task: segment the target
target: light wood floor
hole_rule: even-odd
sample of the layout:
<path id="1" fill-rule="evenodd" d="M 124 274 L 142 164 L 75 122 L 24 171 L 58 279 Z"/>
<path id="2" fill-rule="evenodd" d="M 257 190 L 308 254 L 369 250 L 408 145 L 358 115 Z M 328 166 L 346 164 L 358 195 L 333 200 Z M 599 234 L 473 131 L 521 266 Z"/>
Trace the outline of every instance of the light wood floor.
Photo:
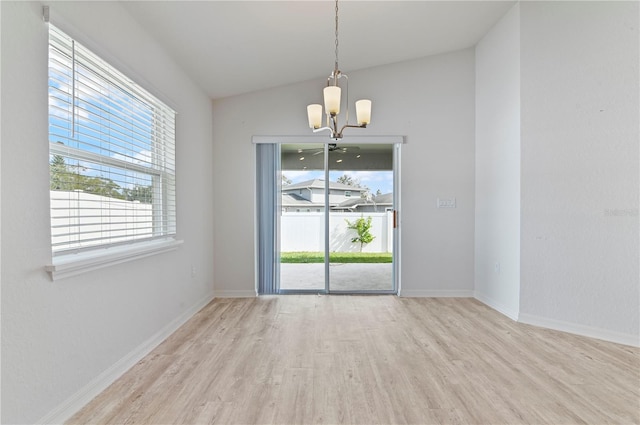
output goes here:
<path id="1" fill-rule="evenodd" d="M 417 299 L 388 296 L 318 296 L 308 295 L 215 300 L 71 419 L 69 424 L 329 424 L 348 423 L 371 424 L 571 424 L 640 423 L 640 349 L 594 340 L 516 323 L 472 299 Z"/>

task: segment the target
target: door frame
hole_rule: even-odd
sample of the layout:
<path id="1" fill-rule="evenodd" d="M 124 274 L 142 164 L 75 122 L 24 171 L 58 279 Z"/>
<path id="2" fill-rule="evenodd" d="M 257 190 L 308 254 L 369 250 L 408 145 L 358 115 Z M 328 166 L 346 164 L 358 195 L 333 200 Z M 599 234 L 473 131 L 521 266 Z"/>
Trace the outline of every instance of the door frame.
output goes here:
<path id="1" fill-rule="evenodd" d="M 329 159 L 328 145 L 336 142 L 324 136 L 252 136 L 252 144 L 261 144 L 265 143 L 278 145 L 287 144 L 324 144 L 325 198 L 325 290 L 311 289 L 280 289 L 280 273 L 275 274 L 275 294 L 369 294 L 373 295 L 382 294 L 399 294 L 401 286 L 400 264 L 401 260 L 401 175 L 400 163 L 401 147 L 406 141 L 404 136 L 349 136 L 346 141 L 350 144 L 385 144 L 392 145 L 393 155 L 393 203 L 395 215 L 393 234 L 392 288 L 392 290 L 376 291 L 363 290 L 357 291 L 330 291 L 329 256 L 329 212 L 327 208 L 329 197 L 329 170 L 328 163 Z M 256 291 L 258 295 L 259 281 L 258 264 L 260 260 L 260 250 L 257 242 L 255 246 L 256 258 Z M 256 235 L 258 234 L 259 218 L 260 212 L 256 203 L 255 217 Z M 279 213 L 274 225 L 278 240 L 280 229 Z M 278 146 L 278 171 L 281 171 L 279 165 L 281 158 L 280 150 Z M 276 248 L 280 252 L 279 241 Z M 279 263 L 275 268 L 279 270 Z M 257 200 L 257 187 L 255 193 Z"/>

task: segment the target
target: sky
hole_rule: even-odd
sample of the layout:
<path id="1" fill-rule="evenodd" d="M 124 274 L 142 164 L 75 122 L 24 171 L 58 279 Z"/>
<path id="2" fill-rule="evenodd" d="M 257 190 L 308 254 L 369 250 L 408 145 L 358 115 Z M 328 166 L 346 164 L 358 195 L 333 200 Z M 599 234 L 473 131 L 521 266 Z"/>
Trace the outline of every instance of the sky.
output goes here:
<path id="1" fill-rule="evenodd" d="M 393 171 L 347 171 L 341 170 L 339 171 L 330 171 L 330 181 L 335 181 L 341 176 L 346 174 L 363 186 L 368 187 L 374 195 L 379 189 L 382 194 L 393 192 Z M 324 171 L 320 170 L 283 170 L 282 174 L 292 181 L 293 184 L 317 178 L 324 179 Z"/>
<path id="2" fill-rule="evenodd" d="M 69 37 L 51 29 L 61 41 L 50 41 L 49 58 L 49 139 L 51 143 L 63 145 L 70 148 L 67 152 L 59 146 L 58 154 L 62 155 L 71 171 L 89 177 L 99 177 L 111 180 L 123 188 L 151 185 L 152 174 L 131 170 L 128 164 L 135 164 L 151 170 L 156 169 L 151 153 L 154 141 L 152 136 L 154 116 L 151 106 L 114 82 L 113 77 L 94 72 L 94 68 L 109 67 L 88 51 L 77 57 L 71 51 L 72 44 L 76 50 L 82 48 L 78 43 L 74 45 Z M 87 152 L 96 158 L 93 162 L 87 159 L 78 159 L 71 149 Z M 119 74 L 116 70 L 108 69 L 113 74 Z M 113 161 L 101 160 L 109 156 Z"/>

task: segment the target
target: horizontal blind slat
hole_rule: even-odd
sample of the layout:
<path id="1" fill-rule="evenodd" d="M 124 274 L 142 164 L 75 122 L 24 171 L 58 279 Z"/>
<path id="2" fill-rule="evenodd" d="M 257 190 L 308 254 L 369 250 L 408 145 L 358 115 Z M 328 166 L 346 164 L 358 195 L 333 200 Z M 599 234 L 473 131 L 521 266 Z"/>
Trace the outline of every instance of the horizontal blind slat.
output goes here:
<path id="1" fill-rule="evenodd" d="M 175 234 L 176 228 L 175 159 L 175 112 L 96 55 L 50 24 L 49 73 L 49 130 L 51 181 L 51 214 L 52 250 L 56 253 L 155 238 Z"/>

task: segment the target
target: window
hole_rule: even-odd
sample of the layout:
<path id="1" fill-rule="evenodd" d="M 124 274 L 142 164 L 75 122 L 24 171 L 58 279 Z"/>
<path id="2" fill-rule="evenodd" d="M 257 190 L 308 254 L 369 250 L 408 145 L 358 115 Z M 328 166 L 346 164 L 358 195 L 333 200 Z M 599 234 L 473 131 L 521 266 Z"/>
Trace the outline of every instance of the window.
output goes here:
<path id="1" fill-rule="evenodd" d="M 103 60 L 50 24 L 49 37 L 49 118 L 50 186 L 52 249 L 54 255 L 172 236 L 176 234 L 175 153 L 175 112 Z"/>
<path id="2" fill-rule="evenodd" d="M 351 197 L 351 191 L 345 191 L 344 194 L 345 197 Z"/>

